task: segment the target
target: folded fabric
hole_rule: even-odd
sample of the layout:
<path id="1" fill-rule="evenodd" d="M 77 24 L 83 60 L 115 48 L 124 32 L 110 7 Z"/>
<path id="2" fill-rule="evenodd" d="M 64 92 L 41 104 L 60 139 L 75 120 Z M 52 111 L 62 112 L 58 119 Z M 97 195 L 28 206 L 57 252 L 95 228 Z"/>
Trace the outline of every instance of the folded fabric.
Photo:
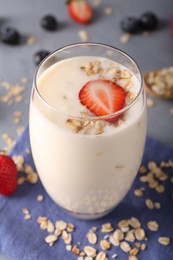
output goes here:
<path id="1" fill-rule="evenodd" d="M 83 251 L 84 246 L 90 246 L 96 249 L 98 254 L 99 251 L 103 251 L 107 254 L 107 259 L 118 259 L 123 260 L 128 259 L 130 252 L 125 252 L 133 249 L 130 254 L 138 254 L 136 259 L 145 260 L 173 260 L 173 201 L 171 197 L 173 192 L 173 169 L 170 167 L 163 167 L 164 174 L 160 181 L 161 185 L 156 191 L 155 184 L 149 182 L 141 182 L 141 176 L 145 180 L 146 174 L 138 173 L 131 189 L 121 203 L 109 214 L 101 219 L 90 221 L 79 220 L 72 217 L 61 210 L 49 197 L 43 187 L 40 181 L 33 185 L 27 182 L 19 185 L 15 194 L 10 197 L 0 196 L 0 253 L 4 254 L 11 260 L 69 260 L 77 259 L 79 256 L 67 250 L 71 248 L 65 244 L 61 235 L 52 246 L 45 242 L 45 237 L 50 234 L 47 230 L 42 230 L 37 222 L 38 216 L 45 216 L 54 223 L 58 220 L 62 220 L 75 226 L 75 230 L 72 233 L 72 245 L 77 245 L 77 247 L 73 247 L 73 252 L 78 248 Z M 132 230 L 134 224 L 136 229 L 139 224 L 132 217 L 136 218 L 141 222 L 142 230 L 138 229 L 130 241 L 124 239 L 120 241 L 120 245 L 115 246 L 111 244 L 111 248 L 108 249 L 110 243 L 104 242 L 100 243 L 101 240 L 109 241 L 109 237 L 114 231 L 103 233 L 102 227 L 105 223 L 109 223 L 117 230 L 118 224 L 121 220 L 130 220 L 131 226 L 128 227 Z M 143 161 L 143 165 L 147 166 L 149 161 L 155 161 L 158 165 L 162 162 L 173 158 L 173 149 L 167 147 L 147 137 Z M 13 149 L 10 155 L 24 155 L 25 163 L 34 167 L 32 156 L 25 151 L 30 148 L 28 127 L 25 131 Z M 97 227 L 96 236 L 97 240 L 97 244 L 90 244 L 86 235 L 92 227 Z M 25 216 L 27 212 L 23 211 L 24 207 L 28 209 L 32 219 L 25 220 Z M 44 199 L 40 202 L 36 199 L 39 194 L 43 195 Z M 128 228 L 125 221 L 123 231 L 126 236 Z M 148 221 L 157 221 L 158 225 L 152 222 L 148 225 Z M 123 221 L 118 225 L 123 226 Z M 146 203 L 147 198 L 152 201 L 147 201 L 147 206 Z M 109 225 L 104 227 L 109 229 Z M 108 250 L 103 250 L 101 246 L 106 249 Z M 100 260 L 105 258 L 96 258 Z M 164 243 L 169 245 L 163 245 Z"/>

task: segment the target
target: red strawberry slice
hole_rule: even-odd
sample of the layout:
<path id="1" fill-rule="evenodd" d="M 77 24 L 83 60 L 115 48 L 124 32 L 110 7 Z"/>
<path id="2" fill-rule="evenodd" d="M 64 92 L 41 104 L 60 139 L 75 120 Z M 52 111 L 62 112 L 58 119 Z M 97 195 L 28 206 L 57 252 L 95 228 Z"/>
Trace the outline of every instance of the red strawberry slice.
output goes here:
<path id="1" fill-rule="evenodd" d="M 93 80 L 88 82 L 87 82 L 80 91 L 79 93 L 79 97 L 81 104 L 85 106 L 93 113 L 97 116 L 103 116 L 115 113 L 123 108 L 125 104 L 126 94 L 125 90 L 120 86 L 108 80 Z M 113 122 L 117 121 L 117 115 L 112 118 L 107 121 Z"/>
<path id="2" fill-rule="evenodd" d="M 15 164 L 11 157 L 4 155 L 0 155 L 0 194 L 2 194 L 8 196 L 15 192 L 17 185 L 17 169 Z"/>
<path id="3" fill-rule="evenodd" d="M 76 22 L 84 24 L 88 23 L 92 18 L 93 14 L 93 13 L 92 9 L 89 3 L 85 0 L 71 0 L 69 1 L 68 2 L 68 11 L 70 15 Z"/>

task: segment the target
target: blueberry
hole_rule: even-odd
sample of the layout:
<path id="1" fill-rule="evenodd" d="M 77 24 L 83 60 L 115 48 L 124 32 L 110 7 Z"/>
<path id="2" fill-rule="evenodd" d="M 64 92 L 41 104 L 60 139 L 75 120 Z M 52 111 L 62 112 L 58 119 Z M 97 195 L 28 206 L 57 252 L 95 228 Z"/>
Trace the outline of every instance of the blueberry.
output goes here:
<path id="1" fill-rule="evenodd" d="M 20 39 L 20 35 L 18 31 L 16 29 L 8 27 L 3 27 L 2 29 L 1 27 L 0 34 L 1 41 L 7 44 L 14 45 L 18 44 Z"/>
<path id="2" fill-rule="evenodd" d="M 141 23 L 143 27 L 143 30 L 152 30 L 156 29 L 156 28 L 158 24 L 158 19 L 154 13 L 150 12 L 147 12 L 143 14 L 142 15 L 140 18 Z"/>
<path id="3" fill-rule="evenodd" d="M 142 28 L 142 27 L 141 23 L 139 19 L 134 17 L 128 17 L 124 18 L 121 22 L 121 27 L 123 31 L 133 34 L 141 32 Z"/>
<path id="4" fill-rule="evenodd" d="M 39 65 L 42 60 L 51 53 L 46 50 L 42 50 L 37 52 L 34 54 L 34 61 L 35 65 Z"/>
<path id="5" fill-rule="evenodd" d="M 41 20 L 41 26 L 45 29 L 49 31 L 55 31 L 57 29 L 58 23 L 55 17 L 51 15 L 48 15 L 44 16 Z"/>

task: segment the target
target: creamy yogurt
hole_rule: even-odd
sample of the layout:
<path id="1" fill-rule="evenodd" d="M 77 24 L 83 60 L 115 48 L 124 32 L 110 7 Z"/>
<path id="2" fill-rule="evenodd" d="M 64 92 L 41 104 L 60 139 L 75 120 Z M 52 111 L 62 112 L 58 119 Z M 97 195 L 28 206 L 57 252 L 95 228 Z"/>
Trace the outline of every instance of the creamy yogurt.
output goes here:
<path id="1" fill-rule="evenodd" d="M 50 197 L 59 205 L 70 212 L 78 216 L 88 218 L 93 218 L 104 215 L 118 204 L 126 194 L 131 186 L 140 165 L 143 153 L 146 133 L 146 113 L 144 96 L 142 91 L 139 96 L 140 87 L 140 83 L 136 77 L 126 68 L 107 58 L 82 56 L 84 57 L 69 58 L 58 62 L 51 66 L 38 78 L 37 85 L 37 90 L 33 89 L 30 108 L 30 135 L 32 151 L 35 164 L 41 180 Z M 114 81 L 125 89 L 127 93 L 126 102 L 127 108 L 131 102 L 135 103 L 128 110 L 121 114 L 118 120 L 114 123 L 104 120 L 96 120 L 88 109 L 80 103 L 79 96 L 79 91 L 88 81 L 96 79 L 106 79 Z M 135 101 L 132 100 L 138 95 Z"/>

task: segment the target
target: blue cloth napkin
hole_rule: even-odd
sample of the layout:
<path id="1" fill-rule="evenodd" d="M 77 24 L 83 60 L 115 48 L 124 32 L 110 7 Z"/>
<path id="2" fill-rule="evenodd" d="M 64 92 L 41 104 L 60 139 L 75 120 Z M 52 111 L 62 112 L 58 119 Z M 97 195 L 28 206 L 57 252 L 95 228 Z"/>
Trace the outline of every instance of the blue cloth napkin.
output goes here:
<path id="1" fill-rule="evenodd" d="M 62 220 L 74 224 L 76 228 L 73 234 L 73 245 L 80 241 L 80 249 L 85 245 L 90 245 L 85 235 L 92 226 L 97 226 L 99 231 L 97 233 L 100 241 L 106 234 L 100 233 L 101 225 L 108 222 L 112 224 L 116 228 L 119 221 L 123 219 L 127 219 L 133 217 L 139 218 L 149 240 L 143 243 L 147 243 L 147 249 L 139 252 L 138 259 L 143 260 L 173 260 L 173 201 L 170 196 L 173 190 L 173 185 L 169 179 L 163 182 L 166 189 L 163 194 L 159 194 L 153 189 L 149 189 L 146 184 L 140 182 L 139 177 L 142 175 L 139 173 L 136 178 L 131 189 L 127 195 L 114 211 L 99 220 L 89 221 L 79 220 L 72 217 L 63 212 L 49 197 L 45 191 L 40 181 L 33 185 L 26 183 L 18 187 L 17 191 L 13 196 L 9 197 L 0 196 L 0 252 L 5 255 L 11 260 L 70 260 L 77 259 L 77 256 L 66 250 L 64 242 L 61 238 L 51 247 L 43 241 L 48 232 L 41 229 L 37 221 L 38 216 L 47 216 L 51 221 Z M 147 137 L 143 165 L 147 165 L 148 162 L 154 160 L 159 164 L 162 161 L 167 161 L 173 158 L 173 149 L 167 147 Z M 25 162 L 34 166 L 32 155 L 26 154 L 25 149 L 30 148 L 28 127 L 22 135 L 12 151 L 10 155 L 24 155 Z M 115 253 L 119 256 L 115 259 L 122 260 L 128 259 L 128 254 L 118 247 L 112 246 L 110 250 L 106 251 L 108 259 L 112 259 L 112 257 Z M 160 202 L 162 209 L 155 209 L 151 210 L 146 207 L 145 201 L 148 197 L 156 202 Z M 159 232 L 150 231 L 147 227 L 147 222 L 151 220 L 156 220 L 159 224 Z M 165 246 L 158 243 L 158 237 L 162 236 L 171 237 L 171 245 Z M 144 197 L 139 197 L 134 196 L 134 189 L 142 186 L 146 188 Z M 29 220 L 25 220 L 22 208 L 29 208 L 32 218 Z M 45 199 L 41 202 L 37 201 L 37 194 L 42 194 Z M 173 176 L 173 170 L 169 168 L 164 170 Z M 94 247 L 101 252 L 99 241 Z M 134 246 L 134 242 L 129 244 Z"/>

